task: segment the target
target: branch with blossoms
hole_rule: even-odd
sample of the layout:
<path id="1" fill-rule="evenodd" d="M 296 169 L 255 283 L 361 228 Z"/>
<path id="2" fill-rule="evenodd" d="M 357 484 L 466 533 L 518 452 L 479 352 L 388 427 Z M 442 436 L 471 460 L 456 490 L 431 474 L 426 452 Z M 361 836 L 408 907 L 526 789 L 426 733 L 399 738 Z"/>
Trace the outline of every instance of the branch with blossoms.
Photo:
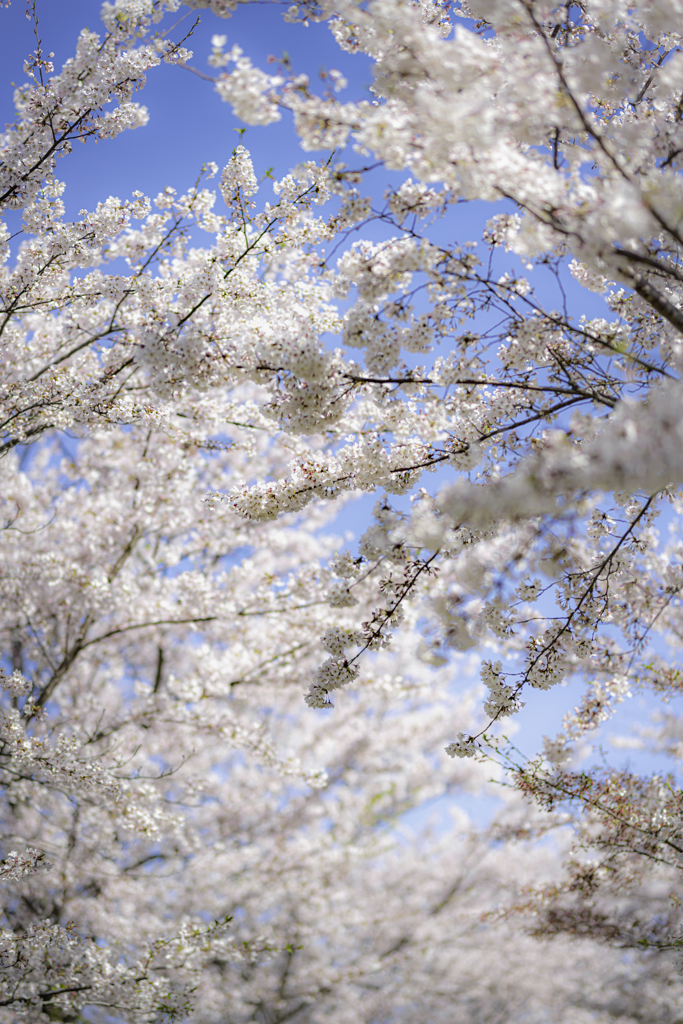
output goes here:
<path id="1" fill-rule="evenodd" d="M 520 915 L 531 919 L 532 934 L 545 937 L 556 935 L 589 935 L 600 941 L 623 948 L 658 950 L 678 950 L 682 942 L 680 906 L 670 888 L 676 885 L 683 861 L 683 841 L 680 834 L 681 793 L 672 778 L 640 777 L 628 771 L 567 771 L 538 759 L 523 763 L 511 744 L 496 749 L 514 787 L 551 817 L 538 822 L 539 829 L 573 826 L 572 847 L 566 859 L 562 881 L 528 888 L 520 900 L 500 911 L 498 918 Z M 650 905 L 637 919 L 613 905 L 612 896 L 640 887 L 649 893 Z"/>
<path id="2" fill-rule="evenodd" d="M 58 75 L 45 78 L 45 74 L 54 70 L 51 62 L 43 59 L 35 2 L 29 5 L 27 15 L 34 25 L 38 50 L 23 64 L 31 82 L 17 92 L 18 122 L 5 134 L 0 155 L 0 209 L 19 209 L 39 197 L 45 186 L 52 184 L 56 158 L 70 152 L 74 141 L 110 138 L 127 129 L 138 127 L 146 122 L 146 110 L 131 102 L 130 97 L 143 82 L 145 72 L 162 61 L 183 63 L 189 55 L 183 44 L 192 33 L 196 24 L 179 43 L 172 43 L 159 38 L 157 45 L 145 45 L 135 50 L 128 48 L 143 35 L 168 5 L 164 0 L 154 0 L 150 10 L 131 18 L 110 18 L 104 41 L 86 30 L 82 33 L 76 55 Z M 113 99 L 119 103 L 114 111 L 103 114 L 100 108 Z M 96 105 L 90 101 L 93 95 L 98 98 Z"/>
<path id="3" fill-rule="evenodd" d="M 348 631 L 337 629 L 328 630 L 323 639 L 323 645 L 331 656 L 319 668 L 315 680 L 310 686 L 305 698 L 307 705 L 313 708 L 330 708 L 334 706 L 329 697 L 330 691 L 347 685 L 358 676 L 360 668 L 358 663 L 365 652 L 378 650 L 389 645 L 390 641 L 389 629 L 397 627 L 401 623 L 403 603 L 414 593 L 423 575 L 434 576 L 437 570 L 432 566 L 438 555 L 437 551 L 425 559 L 406 559 L 398 579 L 391 577 L 380 580 L 378 590 L 385 595 L 385 605 L 374 610 L 371 618 L 363 623 L 360 630 Z M 344 653 L 345 649 L 352 646 L 359 646 L 359 650 L 349 659 Z M 342 602 L 334 601 L 337 606 Z"/>

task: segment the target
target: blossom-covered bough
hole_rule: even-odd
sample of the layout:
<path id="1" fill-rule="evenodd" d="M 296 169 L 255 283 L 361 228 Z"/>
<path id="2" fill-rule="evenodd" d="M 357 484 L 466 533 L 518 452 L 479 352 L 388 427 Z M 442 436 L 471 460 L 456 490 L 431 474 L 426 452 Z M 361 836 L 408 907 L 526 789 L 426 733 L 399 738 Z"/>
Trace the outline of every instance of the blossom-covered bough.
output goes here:
<path id="1" fill-rule="evenodd" d="M 299 4 L 287 17 L 327 21 L 340 47 L 372 58 L 375 82 L 367 99 L 344 101 L 342 74 L 329 71 L 324 95 L 286 62 L 275 76 L 216 33 L 209 62 L 218 92 L 246 122 L 268 124 L 289 110 L 309 158 L 267 190 L 242 145 L 223 169 L 197 155 L 198 180 L 182 194 L 163 181 L 156 197 L 109 198 L 67 222 L 57 161 L 74 145 L 145 125 L 146 111 L 132 98 L 161 60 L 189 67 L 191 36 L 173 38 L 181 0 L 124 0 L 104 5 L 102 33 L 81 32 L 75 56 L 56 74 L 38 34 L 16 97 L 17 119 L 0 139 L 0 210 L 9 212 L 0 278 L 2 559 L 0 761 L 3 837 L 0 1020 L 243 1021 L 477 1021 L 678 1021 L 682 986 L 667 953 L 680 947 L 681 796 L 673 777 L 642 778 L 623 769 L 579 770 L 575 757 L 586 737 L 636 688 L 672 698 L 680 694 L 682 447 L 683 56 L 681 2 L 486 0 L 459 5 L 385 0 Z M 537 758 L 524 759 L 501 738 L 506 717 L 522 711 L 528 692 L 580 678 L 588 690 Z M 490 793 L 491 758 L 515 785 L 486 829 L 456 812 L 452 828 L 394 841 L 408 813 L 457 792 Z M 333 521 L 358 492 L 377 493 L 375 512 L 357 547 L 343 548 Z M 679 758 L 681 725 L 672 709 L 640 741 Z M 460 237 L 462 211 L 488 202 L 477 239 Z M 485 702 L 452 683 L 479 664 Z M 210 0 L 184 5 L 227 17 L 235 4 Z M 375 195 L 378 164 L 395 184 Z M 557 846 L 533 843 L 553 829 Z M 520 918 L 543 939 L 520 935 Z"/>

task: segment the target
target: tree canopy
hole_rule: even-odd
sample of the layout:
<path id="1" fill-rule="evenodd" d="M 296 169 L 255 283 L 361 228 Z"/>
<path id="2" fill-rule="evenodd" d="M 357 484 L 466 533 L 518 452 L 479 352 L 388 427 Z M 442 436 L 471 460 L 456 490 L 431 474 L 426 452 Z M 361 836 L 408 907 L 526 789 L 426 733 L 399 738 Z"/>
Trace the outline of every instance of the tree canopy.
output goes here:
<path id="1" fill-rule="evenodd" d="M 681 1024 L 683 1005 L 680 971 L 683 834 L 681 667 L 683 563 L 683 2 L 679 0 L 322 0 L 286 8 L 288 22 L 324 24 L 342 51 L 366 55 L 374 77 L 364 96 L 334 67 L 315 78 L 285 55 L 263 68 L 221 31 L 234 0 L 117 0 L 103 5 L 101 29 L 82 31 L 60 71 L 29 2 L 36 43 L 14 95 L 16 118 L 0 138 L 0 545 L 0 800 L 1 842 L 0 1021 L 399 1024 Z M 108 196 L 69 220 L 60 173 L 76 143 L 103 143 L 148 121 L 139 92 L 163 62 L 203 78 L 247 125 L 267 125 L 288 117 L 305 153 L 282 179 L 255 164 L 243 138 L 223 168 L 197 152 L 197 179 L 181 191 L 161 180 L 157 195 Z M 540 750 L 518 751 L 509 738 L 532 692 L 582 685 Z M 644 695 L 651 720 L 622 742 L 657 759 L 654 773 L 589 745 L 623 701 Z M 354 499 L 376 496 L 357 541 L 345 534 Z M 209 53 L 191 52 L 197 15 L 217 23 Z"/>

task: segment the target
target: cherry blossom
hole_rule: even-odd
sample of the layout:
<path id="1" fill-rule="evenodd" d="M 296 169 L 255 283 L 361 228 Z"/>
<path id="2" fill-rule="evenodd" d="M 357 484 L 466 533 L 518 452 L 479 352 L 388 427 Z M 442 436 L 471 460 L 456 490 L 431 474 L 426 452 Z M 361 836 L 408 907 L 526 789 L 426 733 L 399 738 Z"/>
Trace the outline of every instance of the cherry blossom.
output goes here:
<path id="1" fill-rule="evenodd" d="M 147 123 L 137 95 L 160 62 L 190 65 L 182 25 L 167 30 L 181 0 L 120 0 L 103 5 L 101 32 L 83 30 L 61 71 L 38 39 L 15 95 L 17 118 L 0 139 L 0 209 L 22 219 L 18 239 L 0 229 L 1 600 L 0 765 L 3 832 L 0 1021 L 256 1022 L 467 1021 L 676 1022 L 679 1012 L 681 797 L 674 772 L 683 732 L 674 704 L 627 743 L 654 749 L 663 769 L 648 778 L 615 764 L 592 769 L 581 761 L 592 735 L 636 691 L 672 702 L 681 693 L 681 275 L 682 4 L 529 0 L 297 4 L 287 19 L 325 21 L 339 46 L 373 61 L 372 92 L 349 100 L 342 72 L 328 72 L 320 96 L 307 69 L 266 70 L 219 31 L 207 59 L 217 92 L 247 122 L 266 126 L 291 111 L 305 158 L 272 183 L 241 144 L 223 168 L 197 154 L 197 181 L 102 201 L 67 221 L 57 157 Z M 532 695 L 570 682 L 585 687 L 539 753 L 515 751 L 508 736 Z M 355 542 L 344 536 L 344 509 L 358 494 L 375 494 L 375 508 Z M 197 0 L 184 6 L 228 18 L 234 2 Z M 458 219 L 468 209 L 484 210 L 476 237 Z M 448 819 L 427 824 L 434 806 Z"/>

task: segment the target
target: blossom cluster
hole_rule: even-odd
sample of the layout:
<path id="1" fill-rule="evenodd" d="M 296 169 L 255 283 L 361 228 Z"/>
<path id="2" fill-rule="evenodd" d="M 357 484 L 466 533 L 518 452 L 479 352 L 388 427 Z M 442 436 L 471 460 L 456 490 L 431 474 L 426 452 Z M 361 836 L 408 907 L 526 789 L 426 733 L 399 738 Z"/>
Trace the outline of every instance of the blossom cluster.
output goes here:
<path id="1" fill-rule="evenodd" d="M 301 2 L 287 18 L 326 22 L 341 49 L 367 55 L 374 75 L 369 97 L 347 100 L 342 72 L 325 72 L 325 95 L 286 60 L 274 76 L 217 33 L 208 59 L 218 93 L 246 123 L 269 125 L 289 110 L 304 150 L 356 147 L 297 167 L 271 183 L 240 144 L 222 169 L 199 154 L 196 185 L 108 198 L 68 221 L 56 163 L 77 141 L 105 143 L 148 118 L 135 96 L 161 62 L 187 64 L 190 54 L 165 15 L 182 15 L 180 0 L 118 0 L 104 5 L 102 34 L 85 29 L 61 71 L 38 44 L 15 96 L 17 119 L 0 138 L 0 209 L 22 214 L 18 237 L 0 225 L 0 533 L 3 571 L 0 577 L 0 797 L 3 825 L 0 1021 L 214 1019 L 355 1023 L 360 1020 L 542 1020 L 673 1024 L 682 988 L 665 952 L 679 945 L 680 791 L 666 776 L 577 770 L 583 748 L 637 686 L 670 698 L 681 693 L 683 416 L 681 4 L 592 0 L 569 7 L 536 0 Z M 453 827 L 399 836 L 395 822 L 459 791 L 489 793 L 490 759 L 510 772 L 526 802 L 507 792 L 490 831 L 455 810 Z M 500 733 L 530 694 L 578 682 L 588 686 L 536 758 L 522 761 Z M 483 914 L 507 902 L 558 943 L 546 947 Z M 357 541 L 337 536 L 345 505 L 362 493 L 378 497 Z M 679 758 L 683 729 L 673 711 L 647 742 Z M 227 18 L 234 0 L 191 0 L 186 6 Z M 489 203 L 475 240 L 462 212 Z M 540 839 L 557 826 L 565 867 Z M 671 656 L 647 648 L 655 634 L 670 640 Z M 374 171 L 396 182 L 373 195 Z M 637 952 L 624 974 L 623 948 Z"/>

